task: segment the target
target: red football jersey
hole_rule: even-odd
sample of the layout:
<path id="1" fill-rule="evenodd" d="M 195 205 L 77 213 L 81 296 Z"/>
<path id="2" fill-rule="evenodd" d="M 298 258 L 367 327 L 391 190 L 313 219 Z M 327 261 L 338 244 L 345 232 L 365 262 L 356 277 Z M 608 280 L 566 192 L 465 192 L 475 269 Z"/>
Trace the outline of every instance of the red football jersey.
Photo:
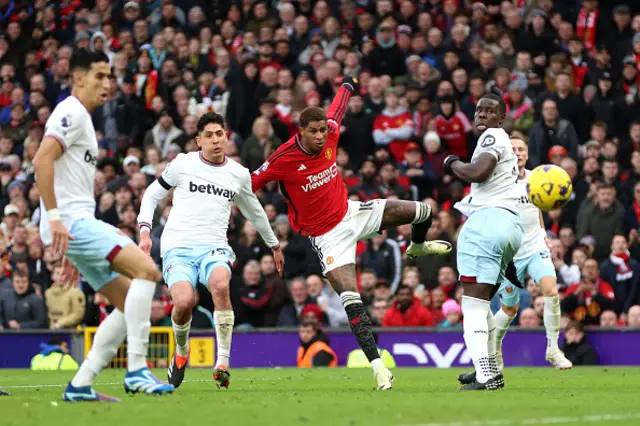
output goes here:
<path id="1" fill-rule="evenodd" d="M 452 154 L 457 155 L 463 159 L 468 158 L 467 145 L 467 134 L 472 130 L 472 126 L 467 117 L 462 112 L 456 112 L 453 116 L 448 119 L 441 115 L 437 116 L 435 119 L 435 124 L 437 133 L 443 140 L 444 148 Z"/>
<path id="2" fill-rule="evenodd" d="M 278 181 L 288 206 L 288 217 L 293 230 L 305 236 L 320 236 L 331 230 L 343 219 L 347 212 L 347 191 L 336 164 L 336 152 L 340 134 L 339 130 L 351 93 L 342 86 L 338 91 L 327 113 L 328 134 L 323 150 L 315 155 L 307 153 L 301 145 L 300 134 L 298 134 L 282 145 L 252 174 L 252 182 L 253 192 L 257 191 L 270 181 Z"/>

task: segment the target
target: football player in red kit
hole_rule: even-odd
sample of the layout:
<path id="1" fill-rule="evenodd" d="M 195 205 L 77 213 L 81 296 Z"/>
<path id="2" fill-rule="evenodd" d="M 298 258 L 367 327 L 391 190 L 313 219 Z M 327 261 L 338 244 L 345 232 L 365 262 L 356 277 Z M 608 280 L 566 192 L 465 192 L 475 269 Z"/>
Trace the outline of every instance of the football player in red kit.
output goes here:
<path id="1" fill-rule="evenodd" d="M 363 351 L 372 365 L 379 390 L 391 389 L 394 379 L 392 373 L 384 367 L 379 355 L 371 329 L 371 322 L 363 306 L 356 282 L 356 245 L 359 240 L 368 239 L 385 229 L 403 224 L 412 224 L 412 241 L 406 253 L 413 257 L 430 254 L 443 255 L 451 251 L 452 245 L 445 241 L 424 241 L 431 222 L 431 209 L 428 204 L 420 202 L 378 199 L 365 202 L 348 201 L 347 191 L 336 165 L 336 154 L 341 123 L 351 94 L 359 90 L 357 79 L 346 76 L 326 114 L 322 108 L 310 107 L 300 113 L 300 132 L 277 149 L 252 176 L 253 192 L 260 190 L 269 181 L 278 181 L 282 193 L 287 200 L 289 221 L 296 232 L 308 237 L 322 264 L 323 272 L 341 298 L 349 319 L 351 329 Z"/>

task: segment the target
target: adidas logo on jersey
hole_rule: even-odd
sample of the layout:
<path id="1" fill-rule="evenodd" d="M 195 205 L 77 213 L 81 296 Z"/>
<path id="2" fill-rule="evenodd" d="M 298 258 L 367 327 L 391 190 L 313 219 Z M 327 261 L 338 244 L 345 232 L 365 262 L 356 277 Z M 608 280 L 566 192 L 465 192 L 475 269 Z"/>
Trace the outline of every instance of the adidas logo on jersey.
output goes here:
<path id="1" fill-rule="evenodd" d="M 303 163 L 298 169 L 298 171 L 303 171 L 307 169 L 305 165 Z"/>
<path id="2" fill-rule="evenodd" d="M 229 200 L 232 201 L 237 194 L 233 191 L 226 189 L 217 187 L 212 184 L 201 184 L 199 185 L 195 183 L 190 181 L 189 184 L 189 192 L 195 192 L 204 193 L 213 195 L 220 196 Z"/>
<path id="3" fill-rule="evenodd" d="M 84 161 L 94 166 L 96 166 L 97 162 L 97 156 L 92 155 L 92 153 L 87 149 L 84 155 Z"/>

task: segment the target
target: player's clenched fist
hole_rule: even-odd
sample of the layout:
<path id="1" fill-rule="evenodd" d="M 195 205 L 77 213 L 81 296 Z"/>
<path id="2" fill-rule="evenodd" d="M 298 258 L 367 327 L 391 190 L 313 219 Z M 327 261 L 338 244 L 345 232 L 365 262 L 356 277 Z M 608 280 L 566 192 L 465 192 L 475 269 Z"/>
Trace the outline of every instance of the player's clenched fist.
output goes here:
<path id="1" fill-rule="evenodd" d="M 452 173 L 451 166 L 455 161 L 461 161 L 460 157 L 456 155 L 449 155 L 445 158 L 444 162 L 444 166 L 445 172 L 450 173 Z"/>
<path id="2" fill-rule="evenodd" d="M 145 254 L 149 255 L 152 247 L 152 241 L 150 237 L 150 233 L 148 231 L 144 231 L 140 233 L 140 239 L 139 246 L 143 251 Z"/>
<path id="3" fill-rule="evenodd" d="M 350 76 L 345 76 L 343 79 L 342 85 L 348 89 L 352 94 L 360 92 L 360 88 L 359 83 L 357 78 Z"/>

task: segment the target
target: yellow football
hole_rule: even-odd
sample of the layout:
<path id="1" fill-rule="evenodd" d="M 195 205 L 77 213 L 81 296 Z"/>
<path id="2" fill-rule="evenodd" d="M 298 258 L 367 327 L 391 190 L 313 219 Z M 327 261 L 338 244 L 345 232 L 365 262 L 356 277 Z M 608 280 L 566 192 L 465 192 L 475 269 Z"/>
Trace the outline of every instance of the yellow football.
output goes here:
<path id="1" fill-rule="evenodd" d="M 558 166 L 554 165 L 541 165 L 532 170 L 527 179 L 527 191 L 530 202 L 542 210 L 547 211 L 559 208 L 567 203 L 573 191 L 572 182 L 570 177 L 565 170 Z"/>

